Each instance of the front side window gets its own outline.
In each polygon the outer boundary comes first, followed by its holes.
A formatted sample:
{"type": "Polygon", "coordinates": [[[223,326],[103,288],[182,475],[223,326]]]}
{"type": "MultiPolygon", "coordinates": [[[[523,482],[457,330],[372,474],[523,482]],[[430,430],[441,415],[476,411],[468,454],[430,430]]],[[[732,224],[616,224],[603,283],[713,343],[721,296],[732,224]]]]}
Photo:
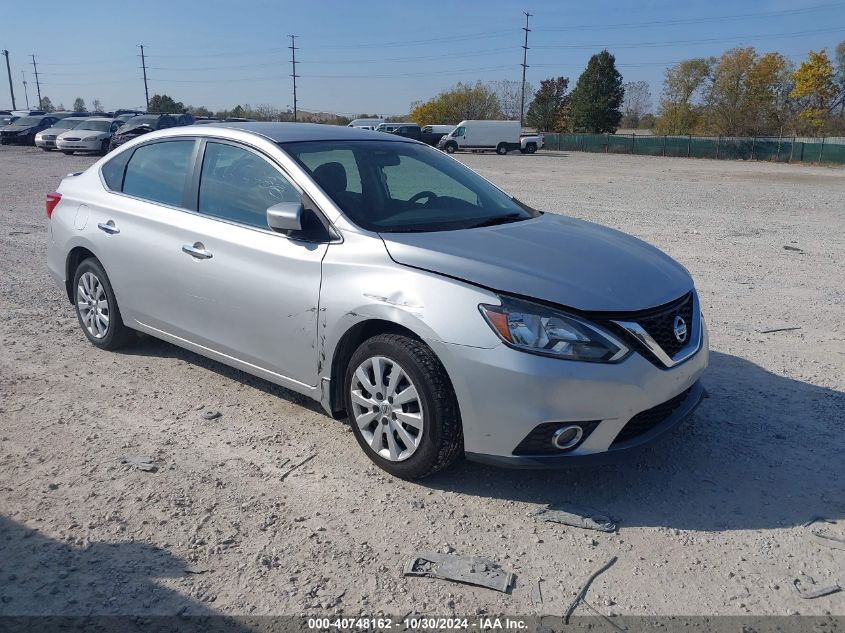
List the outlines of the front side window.
{"type": "Polygon", "coordinates": [[[382,141],[315,141],[280,144],[284,149],[309,172],[315,181],[352,221],[365,229],[381,232],[414,232],[456,230],[524,220],[537,216],[538,212],[528,209],[464,166],[434,149],[417,143],[382,141]]]}
{"type": "Polygon", "coordinates": [[[301,194],[275,167],[262,157],[247,149],[224,143],[208,142],[203,160],[199,188],[198,211],[203,214],[249,226],[267,229],[266,211],[269,207],[282,202],[301,202],[301,194]]]}
{"type": "Polygon", "coordinates": [[[454,137],[461,137],[465,135],[466,128],[464,127],[457,127],[452,133],[453,138],[454,137]]]}
{"type": "Polygon", "coordinates": [[[123,193],[155,202],[176,206],[182,206],[183,196],[187,177],[191,164],[191,159],[194,148],[194,140],[180,140],[176,141],[167,141],[142,145],[135,150],[126,168],[123,186],[123,193]]]}

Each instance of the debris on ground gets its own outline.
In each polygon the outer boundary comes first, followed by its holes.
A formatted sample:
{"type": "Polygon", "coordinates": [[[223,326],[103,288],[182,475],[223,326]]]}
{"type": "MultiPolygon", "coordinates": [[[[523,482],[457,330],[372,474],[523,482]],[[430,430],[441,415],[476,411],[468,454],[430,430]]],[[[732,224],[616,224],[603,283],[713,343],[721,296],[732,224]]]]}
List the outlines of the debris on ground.
{"type": "Polygon", "coordinates": [[[222,413],[218,411],[211,410],[207,410],[202,414],[202,418],[209,421],[217,419],[221,417],[222,413]]]}
{"type": "Polygon", "coordinates": [[[835,549],[837,549],[845,551],[845,538],[838,537],[821,531],[813,530],[812,534],[819,543],[835,549]]]}
{"type": "Polygon", "coordinates": [[[610,568],[618,559],[615,555],[610,559],[600,568],[592,574],[587,579],[580,589],[575,598],[565,612],[564,621],[565,624],[569,624],[570,617],[580,603],[584,602],[586,594],[590,586],[595,579],[610,568]]]}
{"type": "Polygon", "coordinates": [[[802,253],[804,252],[803,249],[797,247],[786,245],[782,246],[785,250],[797,252],[802,253]]]}
{"type": "Polygon", "coordinates": [[[796,578],[793,582],[793,585],[801,598],[806,599],[813,599],[833,594],[842,590],[842,587],[838,584],[836,584],[809,591],[803,591],[801,588],[801,580],[796,578]]]}
{"type": "Polygon", "coordinates": [[[549,507],[534,515],[545,521],[564,524],[585,529],[588,529],[611,533],[616,531],[618,525],[608,516],[601,513],[572,508],[572,511],[560,510],[556,510],[549,507]]]}
{"type": "Polygon", "coordinates": [[[761,334],[781,332],[788,331],[800,330],[802,328],[799,326],[786,326],[788,327],[772,328],[774,329],[762,330],[760,332],[761,334]]]}
{"type": "Polygon", "coordinates": [[[532,589],[530,596],[531,601],[535,606],[539,606],[543,604],[543,600],[541,586],[542,579],[538,579],[538,580],[532,589]]]}
{"type": "Polygon", "coordinates": [[[411,558],[406,564],[403,572],[405,576],[416,576],[436,578],[493,589],[502,592],[507,593],[515,578],[513,573],[504,571],[498,563],[488,559],[477,557],[465,557],[452,554],[445,554],[428,552],[418,554],[411,558]]]}
{"type": "Polygon", "coordinates": [[[281,476],[280,481],[284,481],[291,473],[305,464],[317,456],[315,452],[307,457],[303,460],[292,466],[281,476]]]}
{"type": "Polygon", "coordinates": [[[122,459],[121,463],[135,467],[146,472],[157,472],[157,467],[154,463],[151,457],[143,455],[133,455],[131,456],[127,456],[122,459]]]}

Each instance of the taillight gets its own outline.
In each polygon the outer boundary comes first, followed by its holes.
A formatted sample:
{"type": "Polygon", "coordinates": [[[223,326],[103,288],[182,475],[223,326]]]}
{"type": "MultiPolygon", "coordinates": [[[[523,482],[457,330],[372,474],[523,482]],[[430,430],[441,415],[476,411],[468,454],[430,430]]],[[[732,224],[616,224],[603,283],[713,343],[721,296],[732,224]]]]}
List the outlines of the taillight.
{"type": "Polygon", "coordinates": [[[55,208],[60,201],[63,195],[57,192],[47,193],[46,200],[46,213],[49,220],[51,217],[55,208]]]}

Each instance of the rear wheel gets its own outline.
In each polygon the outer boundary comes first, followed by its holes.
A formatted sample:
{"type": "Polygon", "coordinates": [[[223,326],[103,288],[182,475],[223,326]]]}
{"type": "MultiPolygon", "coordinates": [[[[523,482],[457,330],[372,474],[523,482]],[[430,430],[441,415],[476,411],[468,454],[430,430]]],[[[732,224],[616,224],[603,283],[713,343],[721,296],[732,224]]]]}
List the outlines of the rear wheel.
{"type": "Polygon", "coordinates": [[[402,335],[382,334],[365,341],[353,355],[347,368],[344,387],[349,422],[360,446],[371,460],[390,474],[407,479],[418,479],[448,466],[461,455],[463,440],[457,401],[445,371],[433,351],[420,341],[402,335]]]}
{"type": "Polygon", "coordinates": [[[497,146],[496,151],[496,153],[500,155],[505,155],[508,153],[508,149],[506,143],[501,143],[497,146]]]}
{"type": "Polygon", "coordinates": [[[76,313],[83,332],[91,343],[102,349],[113,350],[125,346],[133,337],[134,331],[124,325],[111,284],[101,264],[94,258],[87,258],[77,268],[74,276],[73,295],[76,313]]]}
{"type": "Polygon", "coordinates": [[[537,151],[537,147],[536,143],[531,142],[527,144],[525,149],[528,154],[532,154],[536,152],[537,151]]]}

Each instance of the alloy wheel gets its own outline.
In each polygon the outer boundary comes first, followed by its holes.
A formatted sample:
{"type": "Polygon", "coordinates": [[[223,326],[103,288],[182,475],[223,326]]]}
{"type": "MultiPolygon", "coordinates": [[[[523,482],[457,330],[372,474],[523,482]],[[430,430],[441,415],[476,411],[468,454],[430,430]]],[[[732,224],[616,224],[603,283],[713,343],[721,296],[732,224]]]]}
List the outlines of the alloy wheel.
{"type": "Polygon", "coordinates": [[[102,339],[108,333],[110,317],[110,308],[105,290],[99,279],[91,272],[86,272],[80,277],[77,289],[77,308],[84,326],[91,336],[97,339],[102,339]]]}
{"type": "Polygon", "coordinates": [[[382,356],[374,356],[361,363],[353,374],[351,384],[352,416],[369,448],[381,457],[394,462],[406,460],[415,453],[422,439],[425,421],[421,397],[407,372],[395,360],[382,356]]]}

